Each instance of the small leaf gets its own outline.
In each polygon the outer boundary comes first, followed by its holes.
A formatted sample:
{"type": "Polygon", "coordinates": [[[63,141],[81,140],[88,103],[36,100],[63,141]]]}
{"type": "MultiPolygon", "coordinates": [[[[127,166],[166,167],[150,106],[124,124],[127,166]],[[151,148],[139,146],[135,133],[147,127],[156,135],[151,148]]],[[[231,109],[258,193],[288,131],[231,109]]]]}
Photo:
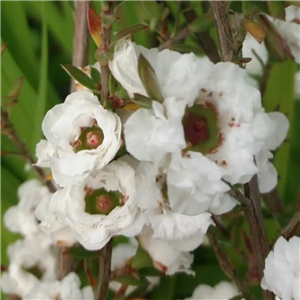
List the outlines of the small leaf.
{"type": "Polygon", "coordinates": [[[128,102],[123,106],[123,110],[124,109],[128,111],[135,111],[139,109],[141,107],[137,104],[132,102],[128,102]]]}
{"type": "Polygon", "coordinates": [[[153,277],[157,276],[160,276],[161,274],[161,273],[158,269],[149,267],[147,267],[139,269],[139,273],[142,275],[147,276],[152,276],[150,277],[155,276],[153,277]]]}
{"type": "Polygon", "coordinates": [[[163,98],[156,75],[153,68],[152,67],[145,57],[141,54],[140,55],[138,61],[138,70],[140,78],[146,91],[151,99],[161,102],[163,102],[163,98]]]}
{"type": "Polygon", "coordinates": [[[151,109],[152,107],[152,100],[149,98],[140,94],[136,93],[133,98],[132,101],[140,107],[145,108],[151,109]]]}
{"type": "Polygon", "coordinates": [[[95,10],[93,10],[89,5],[88,12],[88,25],[90,33],[94,41],[98,48],[100,48],[101,44],[102,25],[102,22],[100,17],[95,10]]]}
{"type": "Polygon", "coordinates": [[[89,251],[81,246],[73,246],[67,249],[67,253],[71,255],[72,256],[79,258],[88,258],[95,257],[99,256],[99,252],[97,251],[89,251]]]}
{"type": "Polygon", "coordinates": [[[5,43],[1,44],[1,56],[2,56],[7,47],[8,43],[5,43]]]}
{"type": "Polygon", "coordinates": [[[130,34],[132,34],[139,31],[149,28],[148,26],[141,24],[136,24],[122,30],[112,37],[110,47],[114,44],[119,40],[125,37],[130,34]]]}
{"type": "Polygon", "coordinates": [[[100,83],[101,81],[100,73],[98,69],[94,67],[91,66],[90,68],[91,72],[91,78],[93,79],[95,83],[100,83]]]}
{"type": "Polygon", "coordinates": [[[205,15],[204,15],[200,18],[196,18],[188,27],[190,32],[202,32],[210,30],[214,25],[214,22],[212,16],[209,14],[205,15]]]}
{"type": "Polygon", "coordinates": [[[70,64],[65,64],[67,65],[61,65],[64,70],[73,78],[82,85],[92,91],[96,91],[96,82],[95,82],[87,75],[82,71],[76,67],[70,64]]]}
{"type": "Polygon", "coordinates": [[[117,82],[112,74],[113,73],[110,73],[109,78],[109,92],[110,96],[116,95],[115,94],[116,92],[117,82]]]}
{"type": "Polygon", "coordinates": [[[256,22],[252,20],[246,19],[245,22],[245,27],[248,32],[260,43],[262,43],[264,40],[267,33],[267,28],[263,24],[256,22]]]}
{"type": "Polygon", "coordinates": [[[149,268],[153,267],[153,264],[152,259],[145,249],[144,250],[140,245],[137,250],[136,254],[133,259],[131,263],[131,267],[138,270],[139,269],[148,267],[149,268]]]}
{"type": "Polygon", "coordinates": [[[107,65],[109,60],[112,60],[113,58],[113,53],[111,51],[107,50],[98,49],[98,51],[97,49],[94,55],[97,61],[99,61],[101,65],[107,65]]]}
{"type": "Polygon", "coordinates": [[[114,279],[114,281],[127,285],[136,286],[144,286],[149,284],[149,281],[145,278],[147,277],[142,276],[139,278],[137,278],[133,276],[128,275],[126,276],[121,276],[114,279]]]}

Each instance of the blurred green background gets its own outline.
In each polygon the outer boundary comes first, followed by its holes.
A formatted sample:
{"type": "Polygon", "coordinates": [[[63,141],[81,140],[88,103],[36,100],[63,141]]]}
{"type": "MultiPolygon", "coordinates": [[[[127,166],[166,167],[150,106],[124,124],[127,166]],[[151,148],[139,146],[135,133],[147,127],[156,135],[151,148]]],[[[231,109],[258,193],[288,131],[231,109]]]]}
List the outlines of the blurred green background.
{"type": "MultiPolygon", "coordinates": [[[[70,89],[70,79],[60,65],[72,62],[73,40],[73,29],[74,3],[70,1],[1,1],[1,43],[9,43],[1,59],[1,97],[6,96],[17,79],[23,75],[24,81],[17,106],[9,108],[10,117],[15,126],[17,132],[28,147],[33,156],[36,144],[42,137],[41,123],[46,111],[58,103],[63,102],[70,89]]],[[[299,203],[300,154],[300,101],[295,100],[295,73],[299,67],[291,60],[274,64],[267,83],[267,87],[263,102],[267,111],[278,109],[287,115],[291,122],[288,139],[275,155],[275,165],[279,173],[279,178],[278,192],[284,203],[286,209],[280,215],[272,214],[265,210],[265,220],[270,240],[274,239],[280,227],[284,225],[291,216],[299,203]]],[[[113,31],[117,32],[133,24],[144,23],[148,24],[152,30],[143,31],[134,34],[134,40],[138,43],[148,47],[159,45],[156,31],[161,25],[160,18],[165,11],[169,12],[167,25],[170,32],[179,32],[186,24],[178,3],[173,1],[163,2],[136,2],[130,1],[122,4],[118,10],[118,14],[121,18],[114,26],[113,31]]],[[[190,295],[197,284],[202,283],[216,284],[225,277],[219,267],[212,251],[208,248],[200,248],[195,253],[195,265],[196,277],[189,277],[182,275],[162,278],[165,287],[155,289],[149,299],[174,299],[190,295]]],[[[3,216],[8,207],[17,203],[17,190],[19,185],[26,180],[35,176],[33,172],[28,170],[25,163],[20,157],[13,155],[3,155],[1,159],[1,212],[3,216]]],[[[8,265],[6,246],[19,237],[8,232],[2,224],[1,235],[1,259],[2,265],[8,265]]],[[[184,41],[185,48],[181,45],[174,45],[175,49],[195,49],[199,54],[201,50],[194,35],[192,35],[184,41]]],[[[18,151],[14,145],[3,133],[1,137],[2,151],[18,151]]],[[[239,233],[241,220],[236,217],[236,222],[232,222],[232,235],[235,242],[241,238],[239,233]]],[[[240,274],[245,274],[246,269],[245,260],[235,257],[234,253],[228,253],[238,265],[240,274]]],[[[96,47],[90,38],[89,63],[94,64],[94,53],[96,47]]],[[[199,17],[203,14],[203,5],[198,2],[192,3],[199,17]]],[[[255,1],[246,3],[250,6],[258,5],[259,9],[268,10],[267,6],[262,6],[255,1]]],[[[233,3],[232,8],[238,11],[242,9],[242,3],[233,3]]],[[[206,29],[216,41],[216,35],[214,28],[206,29]]],[[[100,1],[91,3],[96,10],[100,12],[100,1]]],[[[230,243],[224,239],[223,245],[226,249],[230,248],[230,243]]]]}

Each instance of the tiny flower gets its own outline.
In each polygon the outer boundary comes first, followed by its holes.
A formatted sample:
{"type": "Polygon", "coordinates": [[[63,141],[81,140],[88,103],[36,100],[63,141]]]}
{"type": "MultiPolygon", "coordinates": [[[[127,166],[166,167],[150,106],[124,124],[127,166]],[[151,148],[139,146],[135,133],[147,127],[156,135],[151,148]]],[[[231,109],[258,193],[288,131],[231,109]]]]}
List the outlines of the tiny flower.
{"type": "Polygon", "coordinates": [[[103,168],[100,172],[96,171],[86,180],[79,184],[59,190],[54,194],[49,201],[43,201],[37,210],[38,216],[42,222],[41,227],[43,231],[52,236],[58,244],[64,243],[71,244],[77,240],[86,248],[90,250],[95,250],[100,249],[115,235],[134,236],[140,232],[143,226],[143,219],[139,209],[135,203],[135,195],[134,170],[128,165],[121,161],[115,161],[103,168]]]}
{"type": "MultiPolygon", "coordinates": [[[[131,162],[136,167],[136,201],[138,206],[143,210],[145,218],[145,222],[153,229],[152,238],[167,242],[170,246],[181,251],[189,251],[193,250],[201,244],[208,227],[213,224],[210,213],[202,212],[208,209],[215,200],[207,197],[198,202],[188,198],[181,197],[181,194],[172,193],[166,179],[166,173],[162,170],[156,164],[144,162],[137,163],[131,158],[131,162]]],[[[128,161],[130,157],[126,157],[128,161]]]]}
{"type": "Polygon", "coordinates": [[[200,284],[194,291],[192,296],[189,298],[185,298],[185,300],[206,300],[211,299],[211,300],[215,299],[222,300],[228,300],[238,295],[239,293],[236,287],[231,283],[224,281],[219,283],[214,287],[204,284],[200,284]]]}
{"type": "Polygon", "coordinates": [[[70,94],[66,99],[65,103],[57,105],[48,112],[45,117],[42,124],[43,131],[47,141],[43,140],[37,145],[36,151],[38,158],[37,166],[50,167],[55,181],[62,187],[73,185],[85,179],[93,169],[101,169],[113,159],[119,149],[121,142],[121,122],[118,116],[112,112],[105,110],[100,104],[96,96],[87,91],[81,91],[70,94]]]}
{"type": "Polygon", "coordinates": [[[262,280],[261,285],[263,289],[272,291],[279,299],[286,300],[295,300],[300,299],[300,264],[299,260],[300,250],[300,238],[295,236],[288,241],[281,237],[277,240],[274,246],[274,250],[270,252],[265,261],[264,276],[262,280]]]}
{"type": "Polygon", "coordinates": [[[38,180],[33,179],[28,181],[27,181],[20,186],[18,190],[18,196],[19,200],[18,205],[10,207],[5,213],[4,218],[4,224],[10,231],[23,234],[26,237],[35,235],[39,230],[38,221],[35,215],[35,210],[38,205],[43,199],[49,195],[47,188],[41,184],[38,180]]]}
{"type": "Polygon", "coordinates": [[[10,263],[8,271],[3,273],[2,278],[2,288],[4,293],[11,294],[15,294],[22,297],[26,294],[37,284],[42,281],[54,280],[56,276],[56,258],[52,248],[51,247],[51,241],[48,237],[41,233],[33,237],[22,240],[18,240],[9,246],[7,250],[10,263]]]}
{"type": "Polygon", "coordinates": [[[83,288],[81,288],[81,283],[79,278],[77,274],[71,272],[60,281],[54,281],[42,282],[33,287],[29,292],[29,293],[24,296],[23,300],[40,299],[53,299],[68,300],[72,299],[81,300],[90,300],[94,299],[94,294],[92,289],[90,286],[86,286],[83,288]]]}

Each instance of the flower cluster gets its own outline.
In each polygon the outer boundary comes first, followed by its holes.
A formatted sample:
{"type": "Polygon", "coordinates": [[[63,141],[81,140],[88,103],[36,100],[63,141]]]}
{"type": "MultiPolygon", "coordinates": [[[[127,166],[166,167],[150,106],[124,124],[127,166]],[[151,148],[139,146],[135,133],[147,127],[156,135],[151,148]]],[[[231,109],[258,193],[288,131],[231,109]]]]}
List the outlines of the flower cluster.
{"type": "Polygon", "coordinates": [[[14,295],[23,299],[93,299],[93,293],[90,287],[85,287],[81,292],[80,287],[80,280],[76,274],[71,274],[61,281],[57,281],[56,270],[56,250],[51,239],[40,230],[38,220],[35,215],[35,210],[39,203],[50,196],[46,187],[41,184],[38,180],[33,179],[26,182],[19,187],[18,192],[19,201],[17,205],[10,208],[4,215],[4,224],[12,232],[21,234],[24,238],[18,240],[9,246],[7,252],[10,262],[7,270],[2,275],[2,289],[4,293],[14,295]]]}
{"type": "Polygon", "coordinates": [[[78,242],[91,251],[100,249],[114,236],[138,237],[140,244],[151,256],[156,267],[168,274],[180,271],[188,272],[193,257],[189,253],[201,244],[209,226],[213,224],[211,214],[225,214],[235,206],[236,202],[228,193],[232,185],[247,183],[254,175],[258,176],[260,192],[269,192],[277,183],[277,174],[270,160],[273,156],[272,152],[285,138],[288,128],[288,121],[284,115],[276,112],[266,113],[261,105],[260,93],[252,84],[245,71],[231,63],[214,64],[204,58],[198,58],[193,54],[181,54],[168,50],[146,49],[127,40],[120,40],[116,46],[113,60],[108,63],[112,74],[134,102],[139,98],[143,100],[135,111],[128,112],[125,119],[119,112],[103,107],[95,95],[86,89],[78,91],[68,96],[65,102],[56,106],[46,114],[42,126],[46,138],[37,145],[38,166],[51,168],[54,180],[60,188],[51,197],[43,199],[35,212],[41,222],[40,227],[59,245],[70,246],[78,242]],[[148,85],[150,78],[155,84],[148,85]],[[142,64],[147,78],[143,75],[142,64]]]}

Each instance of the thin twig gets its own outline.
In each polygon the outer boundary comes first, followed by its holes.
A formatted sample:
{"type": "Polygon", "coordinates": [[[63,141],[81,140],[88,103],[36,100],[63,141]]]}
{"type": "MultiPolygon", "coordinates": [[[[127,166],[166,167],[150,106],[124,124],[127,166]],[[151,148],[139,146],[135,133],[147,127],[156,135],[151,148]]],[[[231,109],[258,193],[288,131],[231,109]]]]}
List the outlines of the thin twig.
{"type": "Polygon", "coordinates": [[[100,250],[99,259],[99,276],[97,290],[95,296],[95,300],[105,300],[108,290],[108,288],[110,280],[111,258],[112,252],[112,240],[110,240],[106,245],[105,247],[100,250]]]}
{"type": "Polygon", "coordinates": [[[190,33],[189,27],[185,27],[175,36],[174,37],[169,39],[159,46],[158,49],[160,51],[170,48],[170,47],[181,40],[186,38],[190,33]]]}
{"type": "Polygon", "coordinates": [[[233,37],[228,16],[228,2],[226,1],[211,1],[210,3],[212,10],[217,32],[220,45],[220,49],[222,61],[232,61],[233,59],[233,37]]]}
{"type": "MultiPolygon", "coordinates": [[[[209,32],[199,32],[194,34],[197,38],[200,45],[204,52],[212,62],[216,63],[220,61],[220,57],[216,45],[209,32]]],[[[196,12],[189,7],[190,5],[188,1],[182,1],[181,0],[180,5],[181,10],[184,10],[184,15],[189,24],[193,22],[194,20],[198,18],[198,16],[196,12]]]]}
{"type": "MultiPolygon", "coordinates": [[[[102,61],[100,62],[101,74],[101,83],[102,89],[101,91],[102,103],[106,104],[108,100],[109,96],[109,80],[110,72],[107,61],[102,61]]],[[[104,24],[102,28],[101,39],[101,43],[100,50],[105,51],[105,52],[109,50],[111,34],[112,32],[112,25],[110,24],[104,24]]],[[[103,17],[110,17],[113,15],[115,4],[113,1],[109,1],[108,0],[107,5],[103,5],[102,9],[102,13],[103,17]]]]}
{"type": "MultiPolygon", "coordinates": [[[[73,44],[73,53],[72,64],[78,67],[83,67],[87,66],[88,62],[88,48],[89,44],[88,43],[89,39],[88,30],[87,15],[88,5],[90,1],[75,1],[75,20],[73,44]]],[[[71,88],[71,92],[74,92],[76,87],[74,79],[72,79],[71,88]]]]}
{"type": "Polygon", "coordinates": [[[214,232],[212,228],[209,228],[208,232],[207,230],[207,235],[210,242],[210,244],[213,248],[218,260],[220,266],[223,271],[235,284],[242,294],[245,299],[249,300],[253,299],[243,282],[240,281],[239,276],[238,277],[236,271],[233,267],[225,253],[220,247],[214,232]]]}
{"type": "Polygon", "coordinates": [[[8,113],[1,108],[1,125],[3,129],[4,129],[2,133],[7,135],[19,149],[22,157],[30,164],[41,180],[47,187],[50,192],[53,193],[57,190],[53,182],[48,180],[43,170],[35,165],[35,161],[31,155],[25,143],[21,140],[16,132],[14,127],[9,118],[9,117],[8,113]]]}
{"type": "Polygon", "coordinates": [[[292,218],[289,222],[282,230],[280,235],[282,235],[285,239],[289,239],[294,231],[295,231],[300,224],[300,209],[299,209],[292,218]]]}
{"type": "MultiPolygon", "coordinates": [[[[256,175],[244,186],[245,190],[245,195],[250,201],[250,206],[244,209],[244,213],[251,232],[254,250],[256,255],[257,267],[258,274],[261,280],[264,274],[265,260],[270,250],[264,225],[261,207],[260,196],[258,185],[257,177],[256,175]]],[[[266,290],[263,290],[263,299],[268,300],[272,300],[275,298],[274,294],[266,290]]]]}

